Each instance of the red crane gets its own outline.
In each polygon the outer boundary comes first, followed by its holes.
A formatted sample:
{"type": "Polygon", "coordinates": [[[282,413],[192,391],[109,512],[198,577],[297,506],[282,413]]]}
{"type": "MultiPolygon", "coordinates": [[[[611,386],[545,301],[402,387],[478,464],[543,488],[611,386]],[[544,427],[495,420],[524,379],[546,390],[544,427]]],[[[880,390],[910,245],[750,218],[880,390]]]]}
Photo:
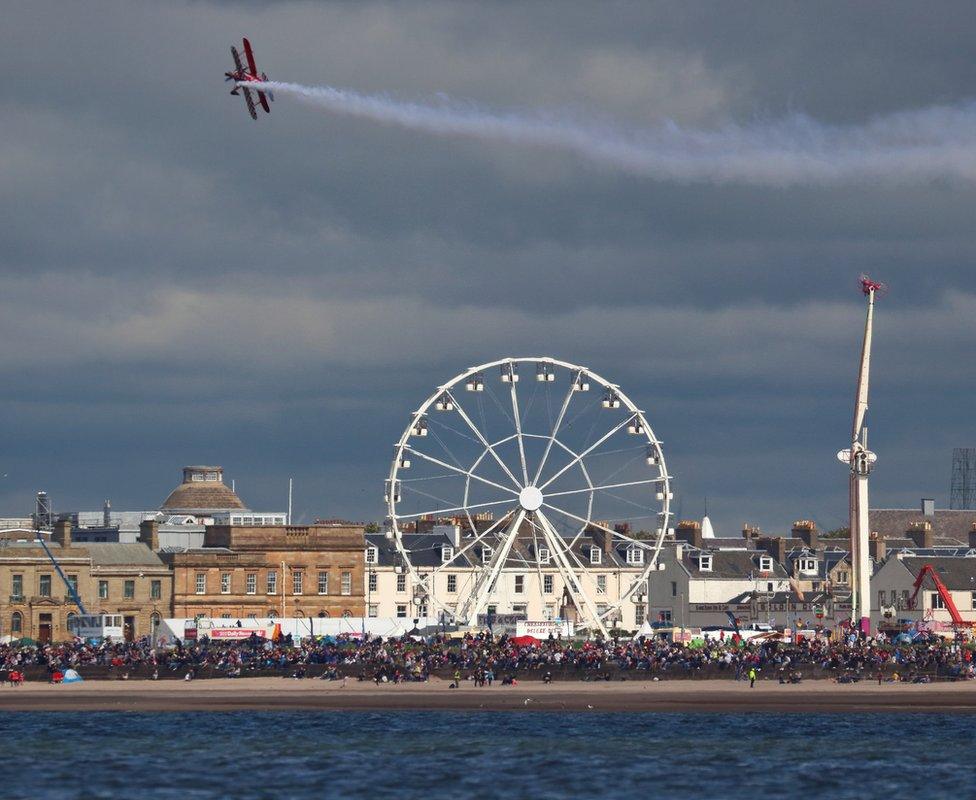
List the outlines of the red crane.
{"type": "Polygon", "coordinates": [[[963,620],[953,600],[950,592],[938,576],[934,567],[930,564],[925,564],[919,572],[914,584],[914,591],[908,602],[909,608],[914,608],[917,596],[927,574],[931,577],[945,608],[948,610],[954,627],[971,627],[971,623],[963,620]]]}

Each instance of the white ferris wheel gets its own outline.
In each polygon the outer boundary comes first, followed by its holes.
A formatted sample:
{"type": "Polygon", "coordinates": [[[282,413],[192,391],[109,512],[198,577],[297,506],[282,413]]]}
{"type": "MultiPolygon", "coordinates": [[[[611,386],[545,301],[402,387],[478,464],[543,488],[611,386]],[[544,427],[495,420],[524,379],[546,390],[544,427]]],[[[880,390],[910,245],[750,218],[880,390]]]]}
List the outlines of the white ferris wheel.
{"type": "Polygon", "coordinates": [[[472,368],[441,385],[417,408],[397,444],[386,487],[389,525],[404,571],[410,575],[415,595],[431,614],[474,626],[499,593],[499,579],[510,573],[524,577],[513,585],[523,600],[553,603],[553,579],[559,580],[557,617],[572,614],[577,626],[605,635],[632,594],[643,594],[649,573],[654,570],[670,516],[671,489],[661,446],[642,412],[619,387],[586,368],[549,357],[503,358],[472,368]],[[443,558],[423,546],[421,534],[439,524],[452,525],[457,539],[443,558]],[[621,584],[608,592],[605,576],[609,571],[621,584]]]}

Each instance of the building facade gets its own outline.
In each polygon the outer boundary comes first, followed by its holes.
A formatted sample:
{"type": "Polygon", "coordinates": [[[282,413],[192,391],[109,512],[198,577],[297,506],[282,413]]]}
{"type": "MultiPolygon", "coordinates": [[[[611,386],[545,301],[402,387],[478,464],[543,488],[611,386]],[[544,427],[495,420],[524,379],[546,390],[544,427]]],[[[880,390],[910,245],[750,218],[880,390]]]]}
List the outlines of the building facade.
{"type": "Polygon", "coordinates": [[[365,615],[364,582],[365,541],[362,527],[318,525],[304,526],[215,526],[207,527],[203,547],[177,550],[162,549],[160,556],[173,573],[173,616],[226,618],[231,619],[281,617],[357,617],[365,615]]]}

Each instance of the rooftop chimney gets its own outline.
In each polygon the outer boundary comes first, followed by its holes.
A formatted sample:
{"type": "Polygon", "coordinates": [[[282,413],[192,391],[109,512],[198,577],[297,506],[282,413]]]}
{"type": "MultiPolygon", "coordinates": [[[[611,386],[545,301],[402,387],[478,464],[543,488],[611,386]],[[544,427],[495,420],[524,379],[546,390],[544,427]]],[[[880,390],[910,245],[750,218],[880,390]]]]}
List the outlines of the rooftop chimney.
{"type": "Polygon", "coordinates": [[[141,522],[139,526],[139,541],[147,545],[154,552],[159,550],[158,523],[155,519],[149,519],[141,522]]]}
{"type": "Polygon", "coordinates": [[[62,519],[55,522],[51,540],[61,545],[63,549],[71,546],[72,523],[70,519],[62,519]]]}
{"type": "Polygon", "coordinates": [[[798,520],[793,523],[792,530],[793,537],[803,540],[808,547],[815,549],[818,545],[819,537],[817,528],[815,522],[808,520],[798,520]]]}
{"type": "Polygon", "coordinates": [[[782,537],[772,537],[764,536],[756,539],[756,545],[757,549],[764,550],[782,564],[785,564],[786,558],[786,540],[782,537]]]}
{"type": "Polygon", "coordinates": [[[111,526],[111,505],[110,500],[106,499],[104,502],[103,511],[103,526],[107,528],[111,526]]]}
{"type": "Polygon", "coordinates": [[[703,545],[703,540],[702,529],[700,523],[694,520],[682,520],[677,525],[675,529],[675,539],[689,544],[700,549],[703,545]]]}
{"type": "Polygon", "coordinates": [[[872,532],[869,541],[869,555],[875,560],[879,562],[884,560],[886,556],[886,543],[883,538],[880,537],[877,532],[872,532]]]}
{"type": "Polygon", "coordinates": [[[973,522],[971,529],[969,533],[969,546],[975,548],[976,548],[976,522],[973,522]]]}
{"type": "Polygon", "coordinates": [[[935,516],[935,501],[931,498],[921,498],[921,511],[924,516],[931,517],[935,516]]]}
{"type": "Polygon", "coordinates": [[[911,524],[906,532],[907,537],[912,539],[916,547],[923,548],[931,548],[934,544],[934,537],[931,522],[925,521],[919,521],[911,524]]]}

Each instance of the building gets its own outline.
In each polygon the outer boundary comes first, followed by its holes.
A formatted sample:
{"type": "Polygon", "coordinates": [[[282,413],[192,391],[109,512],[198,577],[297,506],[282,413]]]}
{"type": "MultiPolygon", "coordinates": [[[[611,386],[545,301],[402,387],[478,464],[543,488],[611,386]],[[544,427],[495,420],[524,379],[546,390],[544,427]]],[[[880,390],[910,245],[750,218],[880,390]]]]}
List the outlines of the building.
{"type": "Polygon", "coordinates": [[[872,625],[897,627],[914,623],[934,623],[938,626],[949,626],[951,617],[931,578],[926,578],[918,593],[914,607],[908,607],[915,591],[914,584],[924,565],[931,565],[949,592],[962,619],[968,622],[976,622],[976,548],[959,555],[940,555],[910,552],[891,554],[872,577],[872,625]]]}
{"type": "Polygon", "coordinates": [[[786,605],[785,596],[791,593],[789,575],[781,563],[767,552],[741,546],[737,548],[699,548],[680,541],[662,547],[659,559],[662,568],[650,575],[648,589],[649,619],[684,627],[697,627],[728,624],[727,612],[731,611],[740,619],[766,622],[773,615],[780,624],[786,623],[786,608],[783,614],[776,614],[778,604],[786,605]]]}
{"type": "MultiPolygon", "coordinates": [[[[171,612],[172,573],[146,544],[78,543],[71,541],[71,520],[61,520],[55,524],[48,547],[89,613],[110,612],[123,615],[125,637],[130,639],[153,634],[157,623],[171,612]]],[[[29,637],[40,641],[69,639],[68,619],[80,610],[42,546],[35,540],[5,540],[0,548],[0,636],[29,637]]]]}
{"type": "Polygon", "coordinates": [[[59,515],[59,519],[70,519],[74,526],[72,534],[75,542],[111,542],[131,544],[140,541],[140,526],[146,521],[156,521],[159,545],[163,548],[196,548],[204,546],[204,533],[207,525],[283,525],[288,522],[286,512],[252,512],[234,491],[223,482],[223,468],[219,466],[185,466],[182,481],[167,497],[158,509],[135,511],[115,511],[107,499],[101,511],[77,511],[59,515]]]}
{"type": "MultiPolygon", "coordinates": [[[[416,574],[409,571],[392,538],[383,533],[367,534],[367,607],[370,616],[446,620],[466,617],[465,601],[471,596],[474,583],[494,554],[484,542],[471,545],[458,525],[436,525],[426,533],[403,533],[402,541],[416,574]],[[429,592],[420,585],[419,577],[429,586],[429,592]]],[[[496,625],[513,626],[518,620],[576,620],[577,616],[562,573],[546,547],[537,545],[529,534],[517,537],[477,622],[485,626],[490,616],[496,625]]],[[[575,563],[585,566],[577,571],[583,589],[593,601],[596,613],[602,616],[620,602],[620,608],[605,620],[605,626],[637,631],[646,620],[643,583],[634,593],[629,591],[643,571],[645,550],[597,531],[580,536],[573,547],[575,563]]]]}
{"type": "Polygon", "coordinates": [[[290,617],[359,617],[365,615],[364,582],[365,542],[362,527],[255,525],[211,525],[206,528],[203,546],[196,548],[162,548],[159,555],[173,573],[173,617],[247,618],[290,617]]]}
{"type": "Polygon", "coordinates": [[[936,509],[934,500],[923,498],[918,509],[872,509],[869,514],[870,528],[881,539],[886,541],[889,550],[904,547],[968,546],[971,532],[976,531],[976,510],[936,509]]]}

